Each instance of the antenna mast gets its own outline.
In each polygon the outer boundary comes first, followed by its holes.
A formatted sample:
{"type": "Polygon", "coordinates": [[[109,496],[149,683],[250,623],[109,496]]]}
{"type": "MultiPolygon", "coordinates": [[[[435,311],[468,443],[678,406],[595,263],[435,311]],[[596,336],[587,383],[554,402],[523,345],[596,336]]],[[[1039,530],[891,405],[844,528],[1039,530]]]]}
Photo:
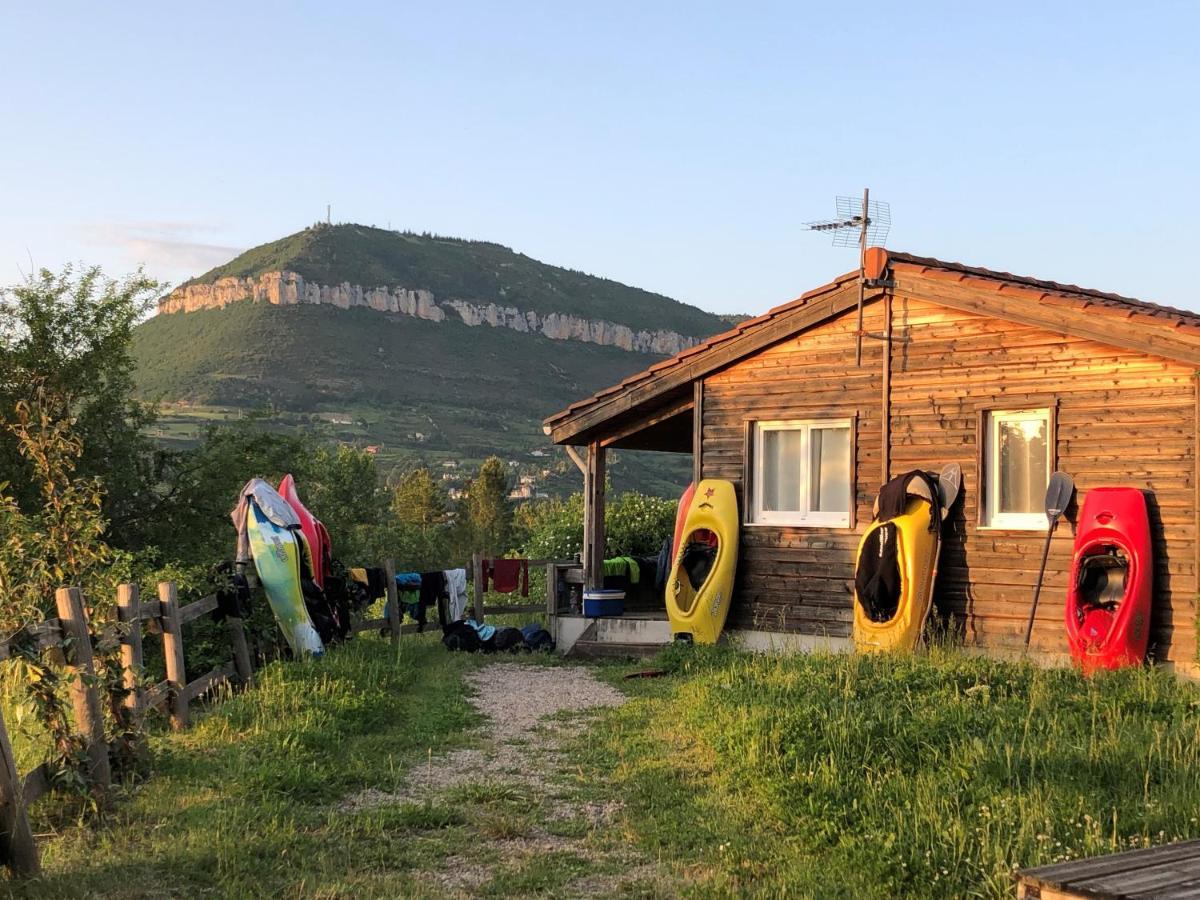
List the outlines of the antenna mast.
{"type": "Polygon", "coordinates": [[[891,227],[890,206],[886,202],[870,201],[869,188],[864,188],[862,200],[844,196],[836,197],[837,219],[805,223],[809,230],[833,233],[833,246],[858,246],[860,257],[859,285],[857,311],[855,365],[860,367],[863,335],[863,311],[866,284],[865,265],[865,252],[869,242],[876,246],[882,246],[891,227]]]}

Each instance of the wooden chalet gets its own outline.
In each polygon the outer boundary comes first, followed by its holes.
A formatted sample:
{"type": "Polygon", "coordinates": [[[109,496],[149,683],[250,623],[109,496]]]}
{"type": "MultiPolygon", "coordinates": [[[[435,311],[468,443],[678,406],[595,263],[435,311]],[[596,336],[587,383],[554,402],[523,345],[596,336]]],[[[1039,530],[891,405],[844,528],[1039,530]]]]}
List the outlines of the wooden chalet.
{"type": "MultiPolygon", "coordinates": [[[[946,527],[935,601],[940,612],[952,614],[964,644],[998,649],[1020,645],[1046,530],[1042,501],[1049,474],[1058,468],[1074,476],[1080,497],[1098,485],[1134,485],[1147,492],[1156,548],[1151,652],[1157,659],[1188,667],[1194,661],[1200,488],[1197,463],[1200,356],[1200,315],[1073,286],[872,248],[863,271],[851,272],[547,418],[544,429],[554,443],[586,448],[585,581],[596,584],[602,576],[605,451],[611,447],[693,454],[694,477],[729,479],[736,485],[743,524],[737,580],[728,628],[748,643],[803,646],[848,644],[852,618],[852,588],[856,546],[882,482],[914,468],[935,470],[956,461],[964,472],[964,495],[946,527]],[[861,364],[855,364],[861,279],[863,290],[861,364]]],[[[1074,526],[1065,521],[1054,538],[1032,641],[1041,654],[1067,654],[1063,617],[1074,526]]]]}

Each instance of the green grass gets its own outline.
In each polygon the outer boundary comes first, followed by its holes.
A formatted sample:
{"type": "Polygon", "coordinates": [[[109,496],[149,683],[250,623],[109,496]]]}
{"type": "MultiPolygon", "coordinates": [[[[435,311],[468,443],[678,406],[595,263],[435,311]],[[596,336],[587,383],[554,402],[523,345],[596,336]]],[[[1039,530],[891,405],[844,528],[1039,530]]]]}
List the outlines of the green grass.
{"type": "Polygon", "coordinates": [[[9,889],[31,896],[324,896],[394,896],[420,893],[415,872],[454,850],[466,837],[459,814],[437,806],[383,806],[357,812],[339,812],[338,802],[366,788],[395,791],[411,767],[426,762],[428,753],[461,744],[477,716],[464,697],[460,676],[480,660],[446,652],[436,640],[405,640],[398,655],[387,642],[361,638],[313,663],[276,663],[258,672],[256,688],[221,702],[187,732],[153,737],[153,777],[121,792],[107,821],[87,828],[56,820],[56,799],[49,798],[32,807],[35,831],[42,833],[44,877],[9,889]]]}
{"type": "Polygon", "coordinates": [[[624,683],[638,699],[608,714],[573,750],[584,770],[580,789],[625,796],[624,830],[648,855],[669,859],[701,895],[737,895],[751,890],[769,896],[1012,896],[1012,869],[1200,836],[1200,693],[1163,670],[1130,671],[1086,680],[1074,672],[1044,670],[946,652],[914,657],[809,656],[756,657],[692,647],[692,652],[668,655],[674,677],[624,683]]]}
{"type": "MultiPolygon", "coordinates": [[[[434,638],[406,639],[398,652],[372,637],[353,642],[318,662],[275,664],[261,671],[256,688],[217,704],[188,732],[155,734],[153,777],[121,793],[105,821],[84,827],[63,820],[53,798],[34,806],[35,829],[43,835],[44,878],[8,888],[28,896],[437,896],[429,871],[478,866],[474,890],[484,896],[551,896],[592,880],[651,895],[665,884],[642,863],[662,864],[693,896],[1011,897],[1012,869],[1200,836],[1200,691],[1161,669],[1119,672],[1089,680],[1071,671],[1047,670],[940,650],[922,656],[751,656],[722,649],[672,648],[658,661],[670,674],[661,679],[624,681],[621,676],[647,664],[607,664],[595,671],[632,695],[623,707],[603,711],[565,746],[570,764],[548,773],[544,791],[505,778],[461,784],[430,800],[347,811],[338,804],[366,788],[395,792],[413,769],[478,738],[468,730],[479,719],[464,698],[462,676],[490,659],[446,653],[434,638]],[[503,846],[537,833],[568,839],[537,857],[506,852],[503,846]],[[585,802],[612,808],[616,817],[608,827],[587,821],[585,802]]],[[[556,659],[528,658],[530,664],[562,665],[556,659]]]]}

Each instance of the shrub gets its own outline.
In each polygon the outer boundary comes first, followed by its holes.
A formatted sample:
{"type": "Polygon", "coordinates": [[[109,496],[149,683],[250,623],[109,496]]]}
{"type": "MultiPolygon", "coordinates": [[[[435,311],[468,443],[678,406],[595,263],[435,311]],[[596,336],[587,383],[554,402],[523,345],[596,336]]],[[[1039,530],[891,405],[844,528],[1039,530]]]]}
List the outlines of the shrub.
{"type": "MultiPolygon", "coordinates": [[[[621,555],[653,555],[658,552],[664,540],[672,534],[678,501],[628,491],[616,496],[606,507],[606,558],[621,555]]],[[[581,553],[583,538],[583,495],[577,492],[564,500],[556,499],[523,505],[518,511],[517,522],[522,534],[525,553],[534,558],[569,558],[581,553]]]]}

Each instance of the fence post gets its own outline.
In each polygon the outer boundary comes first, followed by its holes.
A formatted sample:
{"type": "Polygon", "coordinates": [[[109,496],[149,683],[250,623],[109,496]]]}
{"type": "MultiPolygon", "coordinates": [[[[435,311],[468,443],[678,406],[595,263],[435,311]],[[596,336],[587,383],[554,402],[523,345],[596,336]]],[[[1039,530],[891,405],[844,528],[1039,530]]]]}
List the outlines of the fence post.
{"type": "Polygon", "coordinates": [[[484,561],[481,553],[475,551],[472,555],[473,589],[473,612],[475,621],[480,624],[484,623],[484,561]]]}
{"type": "Polygon", "coordinates": [[[163,646],[167,680],[170,690],[170,723],[175,730],[185,729],[188,724],[188,702],[185,690],[187,683],[183,644],[182,625],[180,619],[176,585],[172,582],[162,582],[157,586],[161,609],[163,646]]]}
{"type": "Polygon", "coordinates": [[[387,614],[393,645],[398,644],[401,634],[402,615],[399,607],[397,587],[395,577],[395,568],[393,559],[386,559],[384,565],[386,577],[387,614]]]}
{"type": "Polygon", "coordinates": [[[243,621],[240,617],[227,617],[227,623],[230,633],[234,663],[239,680],[244,687],[248,687],[252,683],[253,675],[253,669],[247,643],[243,621]]]}
{"type": "Polygon", "coordinates": [[[103,715],[94,677],[95,671],[92,643],[80,590],[75,587],[63,587],[56,590],[56,604],[63,635],[70,640],[70,654],[68,658],[75,675],[70,688],[76,726],[87,742],[87,752],[89,759],[89,776],[91,783],[105,792],[111,787],[111,774],[108,745],[105,739],[103,715]]]}
{"type": "Polygon", "coordinates": [[[22,876],[39,874],[40,865],[37,847],[29,823],[25,806],[22,781],[16,765],[9,737],[2,716],[0,716],[0,803],[3,807],[0,813],[0,855],[13,873],[22,876]]]}
{"type": "Polygon", "coordinates": [[[143,653],[139,590],[137,584],[120,584],[117,590],[118,618],[125,631],[121,638],[120,656],[123,673],[123,684],[126,691],[124,706],[129,717],[125,724],[128,729],[135,731],[140,723],[142,704],[140,683],[143,667],[143,653]]]}

